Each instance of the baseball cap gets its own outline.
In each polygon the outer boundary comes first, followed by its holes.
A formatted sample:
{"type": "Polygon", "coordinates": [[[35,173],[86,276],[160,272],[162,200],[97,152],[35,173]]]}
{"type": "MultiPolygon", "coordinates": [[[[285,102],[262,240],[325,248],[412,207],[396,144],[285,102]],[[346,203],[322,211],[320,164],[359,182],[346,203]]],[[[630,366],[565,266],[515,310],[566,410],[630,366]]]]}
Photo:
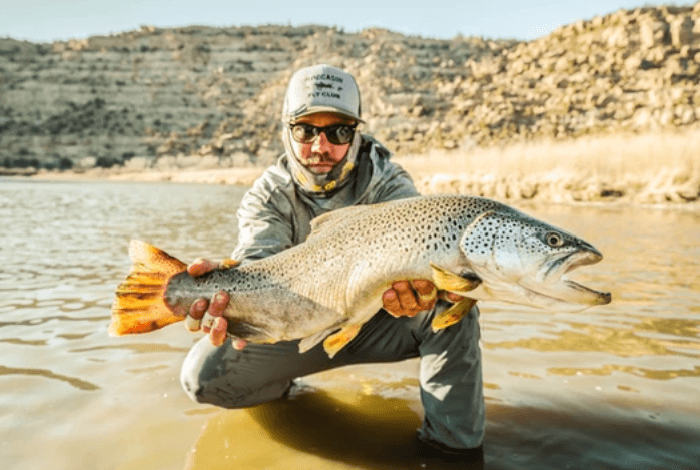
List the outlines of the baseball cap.
{"type": "Polygon", "coordinates": [[[303,116],[321,112],[331,112],[340,114],[361,122],[361,104],[359,88],[355,79],[352,75],[340,69],[324,64],[320,64],[298,70],[290,80],[283,104],[282,121],[290,123],[303,116]]]}

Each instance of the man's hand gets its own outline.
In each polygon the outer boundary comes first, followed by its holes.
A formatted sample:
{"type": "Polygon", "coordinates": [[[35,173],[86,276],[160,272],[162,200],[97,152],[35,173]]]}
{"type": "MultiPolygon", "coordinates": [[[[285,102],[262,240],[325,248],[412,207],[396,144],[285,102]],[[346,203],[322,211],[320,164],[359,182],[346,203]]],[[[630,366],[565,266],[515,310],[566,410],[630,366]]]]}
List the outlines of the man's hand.
{"type": "MultiPolygon", "coordinates": [[[[197,299],[193,304],[186,319],[186,326],[191,331],[198,331],[201,329],[204,333],[208,333],[211,343],[215,346],[219,346],[223,344],[226,338],[227,330],[227,321],[222,315],[229,302],[229,296],[225,291],[220,291],[210,300],[203,298],[197,299]]],[[[199,277],[219,267],[215,262],[200,258],[194,261],[187,269],[188,273],[194,277],[199,277]]],[[[240,350],[246,346],[246,341],[239,339],[232,339],[232,345],[235,349],[240,350]]],[[[230,266],[230,263],[225,263],[224,266],[230,266]]]]}
{"type": "MultiPolygon", "coordinates": [[[[401,281],[394,282],[391,289],[387,290],[383,295],[383,306],[385,310],[395,317],[407,316],[412,317],[424,310],[432,309],[437,301],[438,293],[435,286],[431,281],[422,279],[423,280],[401,281]]],[[[446,293],[445,297],[450,301],[455,302],[460,301],[464,297],[451,293],[446,293]]]]}

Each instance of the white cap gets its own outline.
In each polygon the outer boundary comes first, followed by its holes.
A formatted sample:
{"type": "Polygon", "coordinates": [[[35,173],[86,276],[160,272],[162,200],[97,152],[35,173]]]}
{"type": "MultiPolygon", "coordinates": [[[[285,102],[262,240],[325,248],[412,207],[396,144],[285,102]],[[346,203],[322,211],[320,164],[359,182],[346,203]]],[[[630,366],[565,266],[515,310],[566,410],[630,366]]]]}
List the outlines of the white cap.
{"type": "Polygon", "coordinates": [[[325,64],[321,64],[298,70],[290,80],[283,105],[282,120],[288,123],[293,122],[300,117],[321,112],[334,112],[361,122],[361,104],[359,88],[353,76],[342,70],[325,64]]]}

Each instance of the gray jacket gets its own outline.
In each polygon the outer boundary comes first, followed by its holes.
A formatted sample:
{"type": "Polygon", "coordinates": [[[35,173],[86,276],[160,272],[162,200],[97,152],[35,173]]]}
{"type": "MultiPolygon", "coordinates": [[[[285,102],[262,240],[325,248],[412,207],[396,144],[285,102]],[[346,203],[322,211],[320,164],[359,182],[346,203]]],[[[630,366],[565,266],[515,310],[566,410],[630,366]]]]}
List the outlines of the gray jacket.
{"type": "Polygon", "coordinates": [[[281,156],[276,166],[269,167],[244,196],[238,211],[239,229],[238,244],[231,255],[232,259],[243,261],[263,258],[282,251],[303,242],[310,233],[310,220],[331,210],[358,204],[371,204],[419,195],[409,174],[398,165],[390,162],[391,153],[377,141],[368,136],[364,136],[358,156],[355,178],[329,197],[313,198],[301,192],[295,184],[290,173],[286,155],[281,156]]]}

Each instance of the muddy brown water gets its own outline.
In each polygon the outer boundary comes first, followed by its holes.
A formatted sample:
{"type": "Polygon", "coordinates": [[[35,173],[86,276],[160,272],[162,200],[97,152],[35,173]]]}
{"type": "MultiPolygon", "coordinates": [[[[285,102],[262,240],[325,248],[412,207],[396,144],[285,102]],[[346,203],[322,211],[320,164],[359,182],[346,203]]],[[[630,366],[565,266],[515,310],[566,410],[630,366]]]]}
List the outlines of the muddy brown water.
{"type": "MultiPolygon", "coordinates": [[[[394,469],[444,468],[416,453],[415,432],[421,420],[416,360],[390,365],[353,366],[305,378],[308,387],[294,397],[246,410],[224,410],[191,402],[179,388],[179,367],[188,349],[198,338],[178,324],[147,335],[111,339],[106,333],[114,288],[128,271],[127,242],[132,238],[148,241],[187,261],[201,255],[216,259],[227,256],[236,241],[236,209],[245,188],[207,185],[76,182],[66,183],[0,179],[0,469],[394,469]]],[[[602,206],[521,205],[528,212],[580,235],[606,254],[603,263],[579,270],[573,277],[594,287],[611,290],[614,303],[578,313],[545,312],[503,304],[482,304],[487,425],[484,460],[488,469],[592,469],[700,468],[700,221],[700,209],[688,206],[681,209],[602,206]]]]}

